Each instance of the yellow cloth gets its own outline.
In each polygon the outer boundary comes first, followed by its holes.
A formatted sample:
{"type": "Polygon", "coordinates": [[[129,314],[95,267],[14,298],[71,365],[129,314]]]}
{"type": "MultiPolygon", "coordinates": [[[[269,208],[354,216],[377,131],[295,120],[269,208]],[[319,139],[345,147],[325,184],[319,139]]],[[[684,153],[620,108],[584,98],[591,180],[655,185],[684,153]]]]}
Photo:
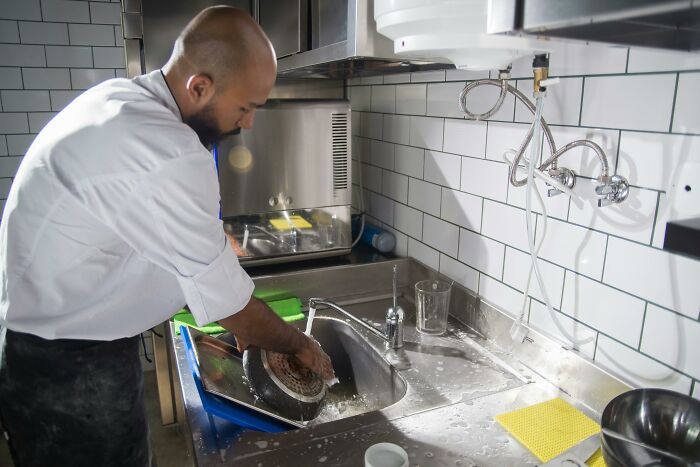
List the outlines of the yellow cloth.
{"type": "Polygon", "coordinates": [[[311,224],[299,215],[293,215],[289,217],[289,221],[285,218],[281,218],[269,220],[271,224],[275,229],[283,231],[286,230],[291,230],[292,226],[300,229],[304,229],[311,228],[313,224],[311,224]]]}
{"type": "MultiPolygon", "coordinates": [[[[587,416],[560,398],[551,400],[496,416],[496,421],[500,424],[537,457],[542,462],[547,462],[592,435],[600,432],[600,426],[587,416]]],[[[606,467],[600,448],[587,462],[590,467],[606,467]]]]}

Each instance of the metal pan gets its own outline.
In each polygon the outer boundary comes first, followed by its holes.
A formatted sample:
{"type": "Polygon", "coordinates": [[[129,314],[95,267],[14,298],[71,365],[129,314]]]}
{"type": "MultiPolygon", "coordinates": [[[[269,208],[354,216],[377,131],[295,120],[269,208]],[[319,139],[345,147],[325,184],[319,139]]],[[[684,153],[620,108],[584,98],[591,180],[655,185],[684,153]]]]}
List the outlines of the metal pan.
{"type": "Polygon", "coordinates": [[[251,386],[255,392],[262,400],[279,413],[288,418],[303,421],[311,420],[317,416],[326,393],[326,385],[321,379],[299,363],[295,357],[261,349],[257,347],[251,346],[243,353],[243,367],[251,386]]]}
{"type": "Polygon", "coordinates": [[[228,334],[215,338],[188,327],[187,332],[189,333],[204,389],[209,392],[252,410],[297,427],[302,427],[306,425],[296,419],[286,417],[257,397],[250,386],[243,367],[242,356],[232,344],[236,341],[228,334]]]}

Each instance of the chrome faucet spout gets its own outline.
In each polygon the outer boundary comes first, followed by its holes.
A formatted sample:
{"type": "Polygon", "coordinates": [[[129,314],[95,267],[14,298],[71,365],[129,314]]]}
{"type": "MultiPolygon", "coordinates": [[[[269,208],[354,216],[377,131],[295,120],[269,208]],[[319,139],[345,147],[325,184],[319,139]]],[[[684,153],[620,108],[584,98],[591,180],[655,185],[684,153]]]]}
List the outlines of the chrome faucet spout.
{"type": "Polygon", "coordinates": [[[393,267],[392,290],[392,306],[387,310],[386,317],[386,333],[390,347],[393,349],[397,349],[403,347],[403,330],[405,314],[404,310],[398,305],[397,285],[398,281],[397,272],[397,266],[396,263],[393,267]]]}
{"type": "Polygon", "coordinates": [[[316,308],[320,305],[329,307],[337,311],[363,327],[390,344],[391,348],[397,348],[403,346],[403,317],[400,321],[401,333],[401,345],[397,347],[392,343],[396,340],[392,335],[388,335],[367,323],[359,319],[338,305],[331,301],[319,298],[309,298],[309,308],[316,308]]]}

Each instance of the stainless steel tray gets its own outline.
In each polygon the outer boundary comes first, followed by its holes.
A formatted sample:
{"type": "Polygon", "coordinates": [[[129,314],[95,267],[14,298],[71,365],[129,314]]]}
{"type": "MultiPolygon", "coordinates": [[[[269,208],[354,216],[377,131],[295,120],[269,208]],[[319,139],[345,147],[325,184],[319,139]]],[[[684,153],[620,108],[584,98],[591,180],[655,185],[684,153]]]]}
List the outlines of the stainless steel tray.
{"type": "Polygon", "coordinates": [[[255,396],[250,387],[243,368],[242,356],[233,344],[233,335],[226,333],[219,339],[188,327],[187,331],[192,343],[203,386],[206,391],[265,415],[297,427],[305,427],[304,423],[297,420],[290,419],[283,416],[255,396]]]}

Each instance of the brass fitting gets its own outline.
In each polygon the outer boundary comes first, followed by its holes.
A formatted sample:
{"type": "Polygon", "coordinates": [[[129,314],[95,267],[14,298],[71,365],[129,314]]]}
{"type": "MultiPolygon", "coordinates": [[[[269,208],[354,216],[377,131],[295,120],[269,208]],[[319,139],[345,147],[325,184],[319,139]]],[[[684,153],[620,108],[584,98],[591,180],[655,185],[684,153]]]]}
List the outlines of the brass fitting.
{"type": "Polygon", "coordinates": [[[548,79],[549,63],[549,56],[546,54],[539,54],[534,57],[532,65],[533,69],[534,78],[533,82],[534,92],[535,97],[547,89],[540,85],[541,81],[548,79]]]}
{"type": "Polygon", "coordinates": [[[538,94],[545,89],[540,87],[540,82],[548,78],[548,71],[549,71],[548,67],[539,67],[537,68],[533,68],[534,80],[533,87],[534,85],[534,94],[538,94]]]}

